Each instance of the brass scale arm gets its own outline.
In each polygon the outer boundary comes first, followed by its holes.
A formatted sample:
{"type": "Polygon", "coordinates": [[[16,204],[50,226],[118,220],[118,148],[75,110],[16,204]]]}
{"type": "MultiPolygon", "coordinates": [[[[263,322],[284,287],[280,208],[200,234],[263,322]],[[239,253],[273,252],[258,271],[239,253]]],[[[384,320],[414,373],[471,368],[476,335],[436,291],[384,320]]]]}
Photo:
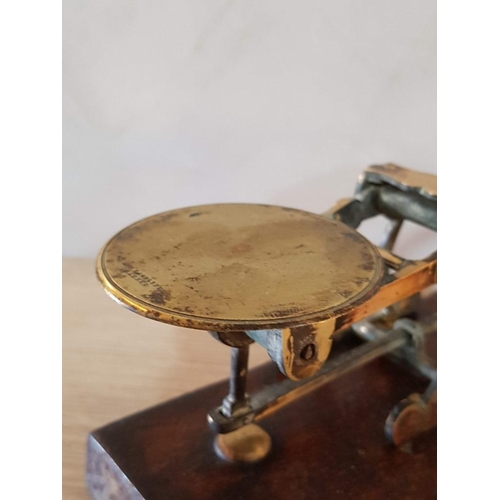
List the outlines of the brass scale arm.
{"type": "Polygon", "coordinates": [[[267,330],[242,332],[239,337],[213,333],[216,338],[232,347],[231,391],[221,406],[210,411],[207,416],[210,425],[219,435],[231,432],[262,418],[324,384],[378,357],[391,353],[432,380],[431,385],[435,387],[436,371],[422,359],[421,336],[436,329],[434,316],[421,324],[408,320],[392,321],[382,329],[378,318],[390,307],[412,297],[437,282],[437,252],[421,260],[404,260],[391,252],[404,220],[409,220],[432,230],[437,231],[437,189],[435,176],[411,171],[391,164],[371,166],[359,178],[354,197],[341,200],[323,214],[326,218],[339,221],[355,229],[364,220],[379,214],[386,215],[391,223],[384,240],[377,248],[385,265],[384,280],[377,292],[361,304],[341,311],[337,316],[315,326],[314,348],[330,350],[332,340],[338,335],[350,328],[368,342],[341,355],[329,357],[319,364],[317,357],[308,366],[307,345],[300,354],[300,360],[290,346],[299,339],[290,339],[298,330],[267,330]],[[248,346],[253,340],[266,348],[270,356],[288,379],[263,389],[249,397],[246,393],[246,362],[248,358],[248,346]]]}

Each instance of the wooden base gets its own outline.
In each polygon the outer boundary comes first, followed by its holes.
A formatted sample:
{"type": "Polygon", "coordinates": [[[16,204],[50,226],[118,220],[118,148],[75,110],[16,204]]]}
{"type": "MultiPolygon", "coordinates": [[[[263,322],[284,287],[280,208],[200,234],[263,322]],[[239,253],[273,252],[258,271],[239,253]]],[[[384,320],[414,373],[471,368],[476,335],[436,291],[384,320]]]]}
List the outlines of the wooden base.
{"type": "MultiPolygon", "coordinates": [[[[214,451],[214,437],[207,425],[206,412],[221,401],[227,390],[226,382],[218,383],[123,419],[95,431],[89,436],[87,477],[89,490],[95,500],[261,499],[268,498],[288,500],[333,499],[408,499],[422,500],[436,498],[436,434],[434,429],[417,439],[404,451],[391,447],[384,438],[384,421],[395,404],[412,393],[425,391],[427,381],[407,372],[386,359],[379,359],[356,371],[352,372],[258,422],[272,437],[272,452],[263,460],[255,464],[236,464],[221,460],[214,451]]],[[[249,378],[250,391],[281,378],[274,364],[270,363],[251,371],[249,378]]],[[[344,348],[356,341],[349,338],[344,348]]]]}

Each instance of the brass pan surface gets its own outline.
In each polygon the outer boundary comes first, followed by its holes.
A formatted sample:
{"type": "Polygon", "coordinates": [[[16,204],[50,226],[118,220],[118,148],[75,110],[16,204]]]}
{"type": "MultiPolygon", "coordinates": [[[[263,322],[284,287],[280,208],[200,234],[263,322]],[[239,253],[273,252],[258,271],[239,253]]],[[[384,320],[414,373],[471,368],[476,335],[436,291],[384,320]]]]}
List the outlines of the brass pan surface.
{"type": "Polygon", "coordinates": [[[287,327],[318,322],[336,315],[343,308],[363,301],[375,292],[383,276],[382,261],[375,247],[356,231],[342,224],[305,211],[275,206],[251,204],[214,204],[173,210],[144,219],[122,230],[105,245],[98,256],[97,273],[107,293],[123,305],[144,316],[167,323],[193,328],[224,332],[287,327]]]}

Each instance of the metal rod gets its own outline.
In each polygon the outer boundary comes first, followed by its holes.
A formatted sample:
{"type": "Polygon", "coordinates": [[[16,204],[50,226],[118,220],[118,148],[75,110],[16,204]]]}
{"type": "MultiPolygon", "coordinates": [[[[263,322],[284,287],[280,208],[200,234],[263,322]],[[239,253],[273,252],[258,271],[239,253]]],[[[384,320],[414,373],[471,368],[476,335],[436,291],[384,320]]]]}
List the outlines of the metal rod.
{"type": "Polygon", "coordinates": [[[375,359],[400,348],[408,342],[408,335],[401,331],[392,331],[383,338],[362,345],[327,361],[319,372],[311,378],[296,382],[288,379],[280,383],[269,386],[251,397],[250,403],[256,414],[256,420],[266,416],[292,401],[301,397],[332,381],[340,376],[364,365],[375,359]]]}
{"type": "Polygon", "coordinates": [[[209,412],[208,417],[209,422],[216,432],[223,433],[230,432],[251,422],[263,418],[294,400],[299,398],[346,373],[356,368],[360,367],[377,358],[393,351],[407,344],[408,336],[405,332],[398,330],[393,330],[383,337],[369,342],[328,360],[323,366],[321,370],[312,377],[296,382],[288,379],[268,386],[250,397],[248,404],[236,415],[228,415],[224,409],[224,405],[209,412]]]}
{"type": "MultiPolygon", "coordinates": [[[[426,356],[422,356],[418,359],[413,359],[409,357],[403,352],[395,352],[390,354],[389,358],[397,362],[403,362],[406,366],[411,368],[418,373],[431,380],[436,377],[436,368],[434,363],[426,358],[426,356]]],[[[387,331],[377,326],[373,321],[368,320],[364,320],[355,324],[350,328],[360,337],[369,342],[385,336],[387,331]]],[[[419,319],[418,324],[421,329],[424,336],[435,332],[437,328],[437,313],[433,313],[419,319]]]]}
{"type": "Polygon", "coordinates": [[[248,396],[246,392],[246,387],[248,367],[249,349],[249,344],[242,347],[231,347],[231,365],[229,383],[229,394],[224,398],[221,410],[226,417],[230,418],[238,412],[247,408],[248,402],[248,396]]]}
{"type": "Polygon", "coordinates": [[[249,346],[243,347],[233,347],[231,350],[231,374],[229,382],[229,394],[235,402],[246,399],[246,391],[247,369],[249,354],[249,346]]]}
{"type": "Polygon", "coordinates": [[[388,227],[384,236],[379,246],[385,250],[392,251],[393,248],[400,231],[403,223],[403,219],[390,219],[388,227]]]}
{"type": "MultiPolygon", "coordinates": [[[[363,320],[356,323],[351,326],[352,330],[362,338],[370,342],[376,339],[383,337],[387,335],[387,330],[378,326],[373,321],[367,320],[363,320]]],[[[418,319],[418,324],[422,329],[423,334],[427,335],[435,332],[437,328],[437,313],[433,313],[418,319]]]]}

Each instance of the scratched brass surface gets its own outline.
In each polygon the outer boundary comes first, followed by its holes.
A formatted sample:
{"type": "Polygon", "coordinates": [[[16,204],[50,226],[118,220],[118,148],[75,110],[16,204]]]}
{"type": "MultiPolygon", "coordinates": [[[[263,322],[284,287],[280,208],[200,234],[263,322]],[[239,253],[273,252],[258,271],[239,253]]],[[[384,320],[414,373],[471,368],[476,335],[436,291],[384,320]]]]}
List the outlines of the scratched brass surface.
{"type": "Polygon", "coordinates": [[[372,244],[354,230],[338,222],[332,222],[318,215],[298,210],[266,205],[242,204],[216,204],[179,209],[149,217],[126,228],[112,238],[101,251],[97,263],[98,276],[107,292],[122,304],[138,313],[156,320],[193,328],[221,331],[253,330],[271,327],[283,328],[298,324],[313,322],[372,295],[379,284],[383,274],[381,258],[372,244]]]}
{"type": "Polygon", "coordinates": [[[383,165],[375,165],[368,167],[362,175],[369,178],[373,175],[378,176],[385,182],[393,185],[403,190],[412,190],[418,192],[426,198],[437,198],[437,176],[433,174],[407,169],[394,164],[387,164],[383,165]]]}

